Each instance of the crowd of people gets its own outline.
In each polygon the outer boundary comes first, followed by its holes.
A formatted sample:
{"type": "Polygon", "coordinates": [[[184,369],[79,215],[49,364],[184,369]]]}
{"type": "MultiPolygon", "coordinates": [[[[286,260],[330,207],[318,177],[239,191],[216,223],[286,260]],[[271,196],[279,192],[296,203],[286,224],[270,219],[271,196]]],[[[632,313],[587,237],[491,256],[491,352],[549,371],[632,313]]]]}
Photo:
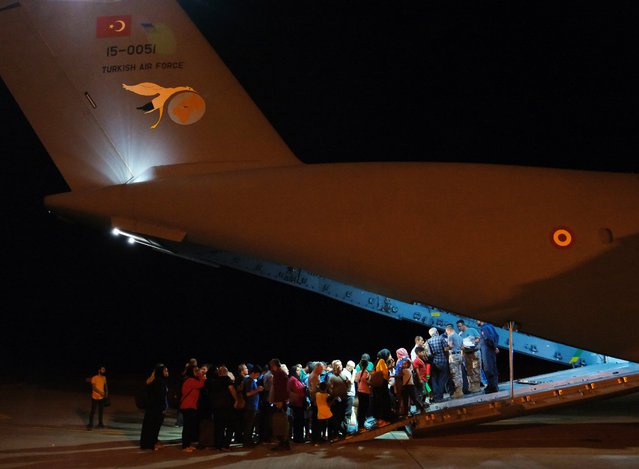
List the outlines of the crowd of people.
{"type": "MultiPolygon", "coordinates": [[[[249,448],[261,443],[273,443],[275,451],[291,449],[291,442],[319,444],[344,438],[350,433],[361,432],[389,424],[408,415],[423,412],[432,404],[478,392],[498,392],[497,352],[498,334],[492,325],[478,321],[479,331],[457,320],[457,332],[451,323],[441,333],[436,327],[430,328],[428,341],[418,335],[410,352],[403,348],[396,349],[394,357],[389,349],[381,349],[372,361],[369,354],[363,353],[358,363],[348,360],[345,365],[338,359],[331,362],[315,361],[288,366],[275,357],[265,365],[241,363],[234,374],[223,364],[200,363],[194,358],[190,359],[181,372],[176,393],[171,392],[168,367],[159,362],[146,380],[144,414],[140,440],[141,449],[157,450],[163,447],[158,438],[167,411],[171,406],[177,409],[177,425],[182,426],[182,451],[187,452],[209,448],[229,452],[232,443],[249,448]]],[[[92,408],[89,425],[92,429],[95,409],[99,410],[99,425],[102,425],[102,399],[108,396],[103,366],[92,381],[92,408]]]]}

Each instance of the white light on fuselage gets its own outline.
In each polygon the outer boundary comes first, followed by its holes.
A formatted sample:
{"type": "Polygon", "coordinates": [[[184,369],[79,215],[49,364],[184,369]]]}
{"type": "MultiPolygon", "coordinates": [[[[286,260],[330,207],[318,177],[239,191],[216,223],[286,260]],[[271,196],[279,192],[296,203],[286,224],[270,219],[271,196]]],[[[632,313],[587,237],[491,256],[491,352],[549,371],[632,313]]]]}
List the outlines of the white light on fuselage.
{"type": "Polygon", "coordinates": [[[119,229],[117,228],[113,228],[111,232],[113,236],[119,236],[121,233],[119,229]]]}
{"type": "Polygon", "coordinates": [[[135,243],[135,239],[133,237],[129,237],[128,239],[128,243],[130,244],[134,244],[135,243]]]}

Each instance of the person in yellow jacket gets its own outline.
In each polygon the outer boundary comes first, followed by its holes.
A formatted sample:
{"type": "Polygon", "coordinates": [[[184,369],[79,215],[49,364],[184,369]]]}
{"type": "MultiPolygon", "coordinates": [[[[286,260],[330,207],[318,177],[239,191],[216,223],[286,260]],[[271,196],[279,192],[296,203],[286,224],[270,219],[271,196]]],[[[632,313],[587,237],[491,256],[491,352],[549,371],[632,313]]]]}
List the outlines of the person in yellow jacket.
{"type": "MultiPolygon", "coordinates": [[[[317,391],[315,395],[317,407],[317,428],[319,435],[316,441],[325,441],[325,435],[327,431],[327,424],[333,415],[330,408],[332,399],[328,391],[328,384],[324,381],[319,383],[317,391]]],[[[319,443],[315,443],[316,447],[319,443]]]]}
{"type": "Polygon", "coordinates": [[[104,403],[104,399],[108,397],[108,388],[106,374],[106,369],[104,366],[100,366],[96,375],[95,375],[90,379],[91,389],[91,408],[87,430],[93,430],[93,424],[96,408],[98,411],[98,423],[97,428],[104,428],[103,419],[104,403]]]}

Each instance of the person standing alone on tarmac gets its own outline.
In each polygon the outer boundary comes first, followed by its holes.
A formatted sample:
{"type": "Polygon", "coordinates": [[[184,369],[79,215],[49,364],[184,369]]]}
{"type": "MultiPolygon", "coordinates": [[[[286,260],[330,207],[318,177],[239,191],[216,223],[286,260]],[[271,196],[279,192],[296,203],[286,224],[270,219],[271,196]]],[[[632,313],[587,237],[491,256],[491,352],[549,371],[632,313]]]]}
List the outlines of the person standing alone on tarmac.
{"type": "Polygon", "coordinates": [[[98,413],[98,423],[97,428],[104,428],[103,419],[104,403],[104,399],[108,397],[108,389],[106,375],[106,369],[104,366],[100,366],[96,375],[95,375],[90,379],[91,387],[91,408],[87,430],[92,430],[95,412],[97,407],[98,413]]]}

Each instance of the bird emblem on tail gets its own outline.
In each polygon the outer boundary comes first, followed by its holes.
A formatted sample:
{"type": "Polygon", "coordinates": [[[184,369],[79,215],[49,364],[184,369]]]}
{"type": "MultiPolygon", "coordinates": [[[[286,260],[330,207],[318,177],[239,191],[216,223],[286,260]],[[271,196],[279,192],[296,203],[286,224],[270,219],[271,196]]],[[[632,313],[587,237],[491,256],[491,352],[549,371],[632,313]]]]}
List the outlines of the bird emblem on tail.
{"type": "Polygon", "coordinates": [[[182,125],[192,124],[201,118],[204,113],[205,105],[203,100],[192,87],[188,86],[168,87],[164,87],[154,83],[148,82],[143,82],[133,85],[121,84],[124,89],[142,96],[155,96],[152,100],[137,108],[147,114],[159,110],[159,116],[157,120],[151,127],[153,129],[157,127],[163,116],[166,103],[174,96],[179,93],[188,92],[189,94],[174,105],[170,106],[170,111],[171,119],[175,122],[182,125]]]}

